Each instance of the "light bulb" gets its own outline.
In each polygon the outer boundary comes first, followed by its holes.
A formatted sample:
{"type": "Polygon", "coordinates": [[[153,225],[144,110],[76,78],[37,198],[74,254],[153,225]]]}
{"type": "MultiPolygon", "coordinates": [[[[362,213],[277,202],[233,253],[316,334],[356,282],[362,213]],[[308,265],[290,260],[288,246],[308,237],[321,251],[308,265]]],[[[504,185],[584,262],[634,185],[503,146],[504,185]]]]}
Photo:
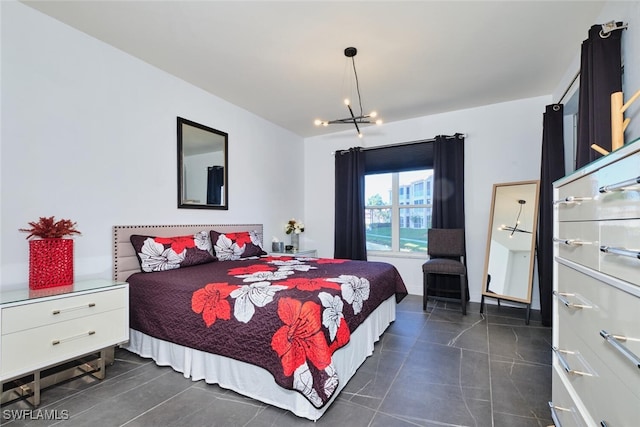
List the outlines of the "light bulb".
{"type": "Polygon", "coordinates": [[[350,106],[350,102],[348,98],[344,99],[344,104],[348,106],[349,104],[350,106]]]}
{"type": "Polygon", "coordinates": [[[371,112],[369,116],[373,118],[375,118],[377,116],[377,112],[373,111],[375,112],[371,112]]]}
{"type": "Polygon", "coordinates": [[[363,135],[360,131],[358,134],[359,139],[360,138],[364,137],[363,136],[363,135]]]}
{"type": "Polygon", "coordinates": [[[320,126],[322,123],[322,121],[318,119],[317,118],[314,122],[314,123],[316,126],[320,126]]]}
{"type": "Polygon", "coordinates": [[[379,119],[375,121],[376,126],[377,125],[381,125],[383,123],[381,119],[379,119]]]}

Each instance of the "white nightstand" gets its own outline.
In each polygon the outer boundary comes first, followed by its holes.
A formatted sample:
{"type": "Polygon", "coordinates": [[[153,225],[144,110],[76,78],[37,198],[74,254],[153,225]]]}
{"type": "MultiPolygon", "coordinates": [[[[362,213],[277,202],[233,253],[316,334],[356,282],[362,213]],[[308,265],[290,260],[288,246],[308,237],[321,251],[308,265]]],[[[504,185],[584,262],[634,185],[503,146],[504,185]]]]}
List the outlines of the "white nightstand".
{"type": "Polygon", "coordinates": [[[317,257],[317,250],[315,249],[309,249],[305,250],[301,249],[301,250],[294,251],[274,252],[270,252],[269,255],[272,256],[285,256],[306,257],[313,257],[313,258],[317,257]]]}
{"type": "Polygon", "coordinates": [[[100,379],[104,378],[105,362],[115,345],[129,341],[129,311],[128,284],[104,280],[88,280],[70,285],[36,290],[25,289],[0,292],[0,384],[12,382],[11,388],[2,394],[2,403],[18,396],[26,396],[32,405],[38,406],[40,402],[40,389],[79,375],[90,373],[100,379]],[[62,371],[48,368],[60,367],[63,363],[62,371]],[[66,363],[74,361],[79,363],[66,363]]]}

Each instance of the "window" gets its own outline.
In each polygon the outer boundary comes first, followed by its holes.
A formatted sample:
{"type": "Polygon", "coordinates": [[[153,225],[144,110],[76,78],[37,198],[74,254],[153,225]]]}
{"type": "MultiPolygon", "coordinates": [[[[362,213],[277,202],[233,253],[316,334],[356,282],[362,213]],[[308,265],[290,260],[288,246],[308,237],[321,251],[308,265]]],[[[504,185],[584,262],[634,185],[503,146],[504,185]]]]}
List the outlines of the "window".
{"type": "Polygon", "coordinates": [[[422,170],[369,174],[365,175],[365,215],[367,246],[367,251],[418,253],[427,253],[427,230],[431,225],[431,208],[430,199],[425,204],[424,193],[430,194],[433,181],[433,169],[423,169],[422,170]]]}

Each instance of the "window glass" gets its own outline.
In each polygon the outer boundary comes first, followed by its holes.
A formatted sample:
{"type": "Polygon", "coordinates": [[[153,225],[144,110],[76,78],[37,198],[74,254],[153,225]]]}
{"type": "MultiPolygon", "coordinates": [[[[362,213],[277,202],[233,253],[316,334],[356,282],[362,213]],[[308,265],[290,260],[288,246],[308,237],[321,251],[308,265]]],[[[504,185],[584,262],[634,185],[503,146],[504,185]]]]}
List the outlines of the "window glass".
{"type": "Polygon", "coordinates": [[[425,200],[425,194],[430,195],[432,190],[433,172],[430,168],[424,170],[365,175],[365,220],[367,227],[367,251],[409,252],[414,253],[427,253],[427,231],[431,224],[431,199],[425,200]]]}

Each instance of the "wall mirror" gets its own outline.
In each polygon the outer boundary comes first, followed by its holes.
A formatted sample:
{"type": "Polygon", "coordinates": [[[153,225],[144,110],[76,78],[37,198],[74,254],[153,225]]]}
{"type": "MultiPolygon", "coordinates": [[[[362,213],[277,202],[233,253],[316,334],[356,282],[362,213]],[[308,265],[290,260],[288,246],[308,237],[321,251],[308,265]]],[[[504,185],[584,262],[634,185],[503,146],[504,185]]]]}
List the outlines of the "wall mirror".
{"type": "Polygon", "coordinates": [[[526,304],[526,322],[529,323],[529,318],[531,299],[538,211],[539,180],[494,184],[487,242],[481,308],[481,314],[484,307],[484,297],[498,298],[498,305],[500,300],[504,300],[526,304]]]}
{"type": "Polygon", "coordinates": [[[178,208],[213,209],[228,210],[228,134],[212,128],[178,117],[177,121],[178,195],[178,208]]]}

